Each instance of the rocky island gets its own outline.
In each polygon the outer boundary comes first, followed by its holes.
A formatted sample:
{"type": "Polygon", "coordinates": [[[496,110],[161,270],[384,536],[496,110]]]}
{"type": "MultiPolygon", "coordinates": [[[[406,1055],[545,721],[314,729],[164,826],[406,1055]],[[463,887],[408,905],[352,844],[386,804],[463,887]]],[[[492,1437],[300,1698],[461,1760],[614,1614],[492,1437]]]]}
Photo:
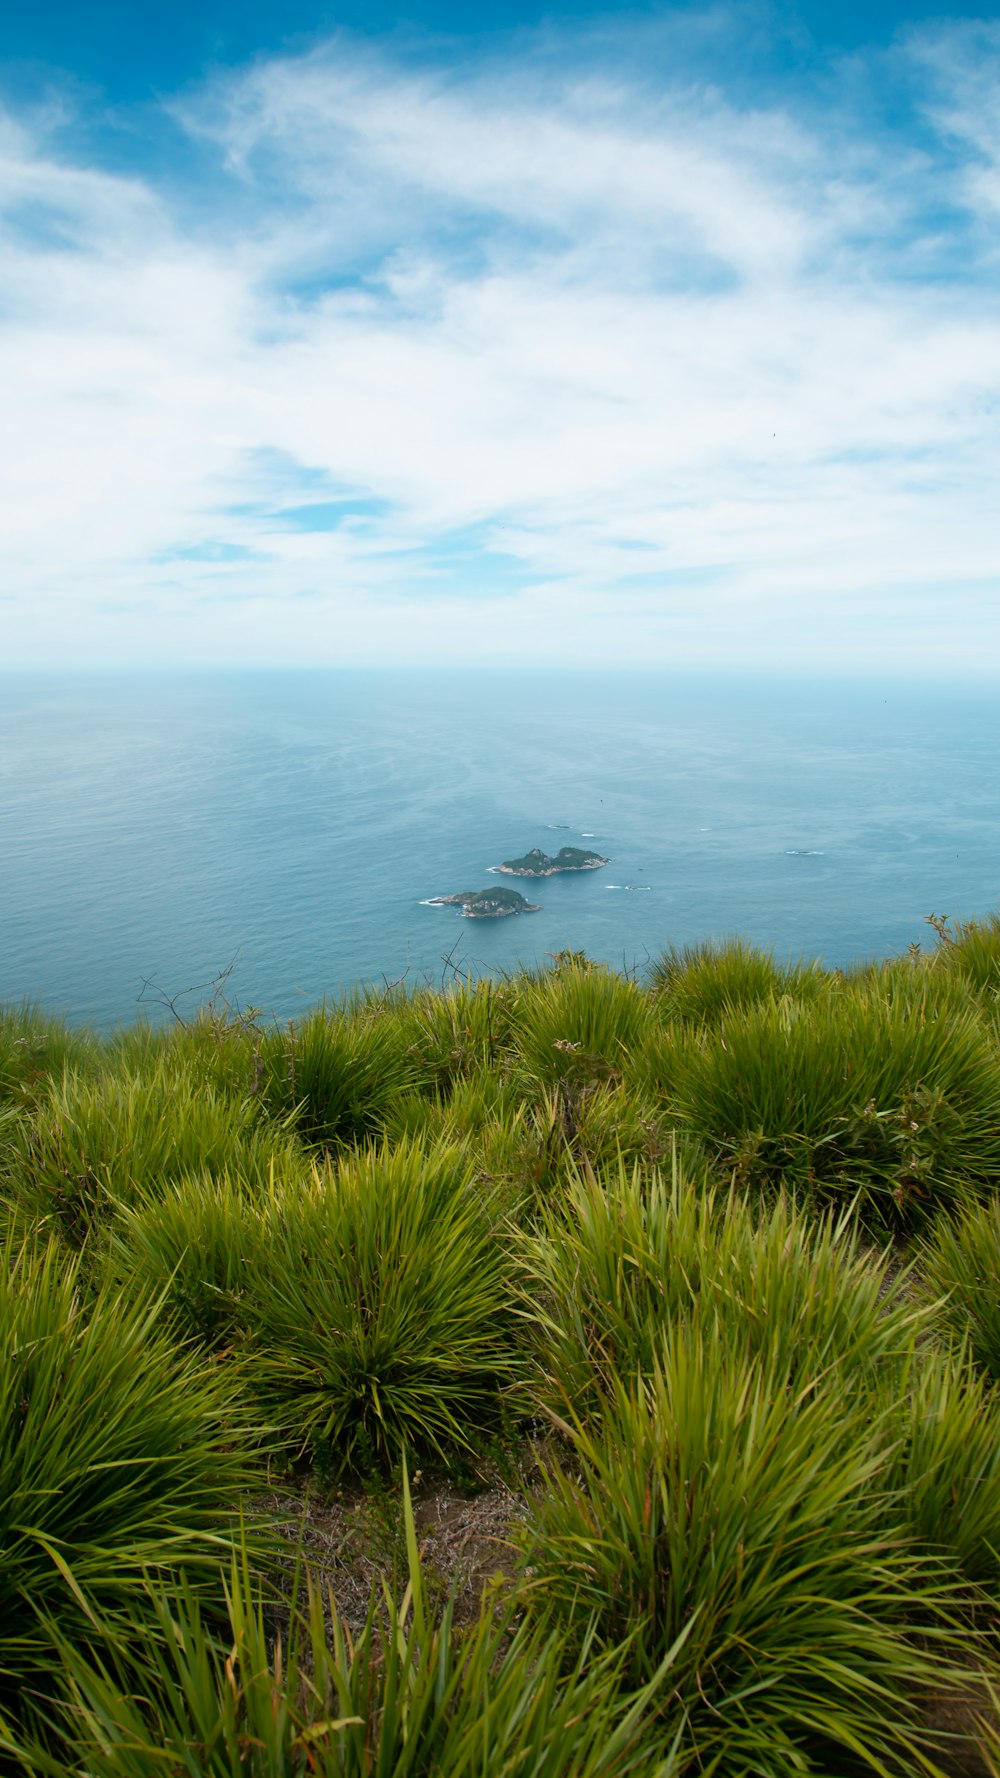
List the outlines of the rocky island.
{"type": "Polygon", "coordinates": [[[527,877],[542,877],[564,872],[596,869],[604,866],[610,861],[599,854],[576,847],[563,846],[554,857],[548,855],[538,847],[533,848],[523,856],[491,868],[492,872],[527,877]]]}
{"type": "Polygon", "coordinates": [[[473,891],[431,898],[426,905],[459,906],[464,917],[476,919],[501,917],[514,914],[541,911],[537,904],[531,904],[518,892],[506,889],[473,891]]]}

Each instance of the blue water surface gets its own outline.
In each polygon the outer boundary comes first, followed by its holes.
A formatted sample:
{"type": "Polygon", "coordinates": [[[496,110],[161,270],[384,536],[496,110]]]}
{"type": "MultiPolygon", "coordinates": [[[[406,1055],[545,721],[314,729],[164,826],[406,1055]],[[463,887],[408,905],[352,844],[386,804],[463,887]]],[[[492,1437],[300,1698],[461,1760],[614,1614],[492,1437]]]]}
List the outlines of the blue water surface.
{"type": "Polygon", "coordinates": [[[161,995],[180,995],[182,1009],[235,957],[230,996],[284,1018],[356,984],[401,978],[439,981],[456,968],[497,973],[568,947],[641,972],[665,946],[740,933],[784,956],[820,956],[832,966],[930,941],[926,915],[978,916],[1000,905],[1000,703],[990,687],[703,677],[699,675],[345,672],[0,678],[0,1000],[27,1000],[105,1028],[162,1012],[161,995]],[[477,923],[423,903],[428,897],[497,884],[488,867],[537,844],[552,852],[565,843],[590,846],[611,858],[607,869],[522,885],[541,913],[477,923]]]}

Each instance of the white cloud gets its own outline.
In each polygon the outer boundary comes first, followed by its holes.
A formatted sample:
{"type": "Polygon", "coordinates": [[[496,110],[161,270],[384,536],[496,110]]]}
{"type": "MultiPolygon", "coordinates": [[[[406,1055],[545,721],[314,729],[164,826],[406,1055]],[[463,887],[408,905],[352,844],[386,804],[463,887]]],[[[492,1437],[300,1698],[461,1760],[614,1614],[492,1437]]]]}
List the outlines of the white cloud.
{"type": "Polygon", "coordinates": [[[208,175],[200,196],[158,173],[111,174],[64,149],[65,118],[8,122],[0,135],[0,374],[7,420],[0,456],[5,652],[9,659],[334,661],[352,658],[662,660],[942,660],[941,627],[960,617],[947,649],[979,667],[999,638],[996,560],[1000,336],[987,225],[996,170],[987,63],[980,41],[971,86],[967,37],[941,29],[897,52],[885,75],[925,82],[928,119],[919,143],[795,100],[750,110],[676,73],[661,85],[531,57],[418,73],[340,40],[322,52],[220,78],[174,110],[208,175]],[[323,502],[315,529],[297,508],[323,502]]]}

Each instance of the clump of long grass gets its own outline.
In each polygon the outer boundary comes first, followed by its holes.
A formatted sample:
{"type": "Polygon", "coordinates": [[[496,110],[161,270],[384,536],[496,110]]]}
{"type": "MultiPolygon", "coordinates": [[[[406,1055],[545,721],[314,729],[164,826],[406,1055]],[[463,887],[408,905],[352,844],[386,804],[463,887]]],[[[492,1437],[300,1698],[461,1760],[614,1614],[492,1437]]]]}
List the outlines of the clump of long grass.
{"type": "Polygon", "coordinates": [[[502,1129],[496,1124],[492,1164],[500,1161],[520,1190],[528,1217],[532,1201],[558,1197],[566,1183],[581,1171],[601,1177],[608,1172],[615,1173],[623,1162],[649,1168],[670,1153],[672,1134],[666,1127],[662,1112],[635,1088],[623,1082],[564,1079],[521,1105],[519,1113],[502,1129]]]}
{"type": "MultiPolygon", "coordinates": [[[[224,1172],[217,1176],[194,1175],[136,1204],[122,1205],[108,1234],[101,1263],[104,1273],[135,1298],[158,1301],[160,1321],[172,1327],[176,1337],[217,1351],[228,1347],[245,1328],[248,1281],[261,1241],[264,1194],[237,1175],[224,1172]]],[[[272,1170],[267,1191],[305,1189],[309,1175],[306,1158],[293,1156],[294,1162],[272,1170]]]]}
{"type": "Polygon", "coordinates": [[[109,1045],[108,1058],[113,1068],[133,1074],[148,1074],[162,1065],[238,1100],[252,1097],[259,1087],[259,1053],[265,1030],[254,1018],[224,1013],[212,1006],[202,1008],[192,1019],[165,1027],[141,1024],[116,1034],[109,1045]]]}
{"type": "Polygon", "coordinates": [[[574,962],[519,985],[512,1042],[527,1084],[540,1083],[543,1088],[562,1081],[606,1080],[618,1076],[629,1052],[640,1045],[653,1024],[649,998],[635,981],[593,964],[574,962]]]}
{"type": "Polygon", "coordinates": [[[988,1778],[1000,1778],[1000,1665],[995,1656],[981,1670],[981,1691],[976,1721],[975,1745],[988,1778]]]}
{"type": "Polygon", "coordinates": [[[929,1349],[925,1341],[901,1364],[887,1366],[882,1393],[887,1409],[885,1427],[892,1454],[885,1481],[887,1515],[902,1525],[921,1547],[950,1562],[968,1583],[995,1591],[1000,1575],[1000,1399],[995,1388],[974,1371],[965,1353],[929,1349]]]}
{"type": "Polygon", "coordinates": [[[391,1143],[401,1138],[423,1137],[429,1140],[463,1140],[476,1145],[488,1125],[496,1121],[510,1121],[522,1112],[525,1103],[510,1076],[498,1069],[481,1068],[466,1076],[458,1077],[450,1088],[430,1094],[416,1087],[397,1098],[384,1116],[383,1139],[391,1143]]]}
{"type": "Polygon", "coordinates": [[[1000,1059],[976,1008],[951,1005],[913,971],[911,985],[889,992],[865,983],[811,1006],[783,998],[725,1018],[718,1027],[673,1046],[665,1099],[678,1122],[695,1133],[740,1182],[759,1185],[784,1183],[819,1193],[861,1193],[861,1211],[881,1223],[914,1223],[938,1207],[988,1186],[1000,1169],[1000,1059]]]}
{"type": "Polygon", "coordinates": [[[867,1394],[858,1399],[843,1375],[789,1390],[786,1369],[752,1357],[698,1315],[667,1333],[650,1373],[634,1381],[614,1380],[605,1413],[595,1430],[568,1419],[569,1462],[550,1470],[546,1492],[533,1503],[521,1595],[543,1623],[595,1638],[605,1649],[627,1647],[625,1678],[634,1685],[648,1680],[668,1650],[677,1651],[661,1695],[665,1743],[679,1733],[678,1768],[684,1774],[714,1770],[767,1778],[857,1768],[896,1774],[920,1769],[927,1745],[916,1711],[923,1690],[964,1684],[959,1634],[949,1623],[953,1571],[913,1552],[903,1530],[885,1526],[884,1486],[888,1455],[867,1394]]]}
{"type": "Polygon", "coordinates": [[[510,1042],[515,996],[511,983],[468,980],[450,985],[439,992],[426,990],[414,995],[397,1016],[401,1018],[422,1089],[447,1094],[453,1084],[494,1069],[510,1042]]]}
{"type": "Polygon", "coordinates": [[[31,1005],[0,1008],[0,1107],[6,1102],[15,1106],[31,1105],[40,1092],[45,1092],[51,1079],[69,1069],[84,1074],[95,1066],[97,1047],[91,1033],[71,1031],[62,1020],[46,1015],[31,1005]]]}
{"type": "Polygon", "coordinates": [[[694,1025],[714,1025],[731,1014],[786,996],[809,1003],[830,990],[831,982],[817,965],[779,964],[772,954],[736,937],[719,942],[710,941],[682,947],[670,946],[651,967],[650,978],[660,1015],[694,1025]]]}
{"type": "Polygon", "coordinates": [[[330,1148],[356,1143],[381,1132],[383,1122],[394,1103],[417,1083],[419,1070],[409,1042],[408,1022],[390,1010],[349,1008],[319,1009],[300,1022],[266,1035],[259,1048],[260,1094],[269,1112],[280,1119],[292,1118],[301,1138],[311,1145],[330,1148]]]}
{"type": "Polygon", "coordinates": [[[117,1204],[148,1198],[189,1174],[220,1174],[229,1168],[265,1185],[274,1153],[290,1140],[286,1133],[262,1125],[257,1107],[249,1101],[239,1102],[163,1062],[147,1075],[103,1073],[92,1079],[69,1073],[50,1084],[31,1118],[16,1130],[9,1159],[14,1189],[40,1215],[54,1215],[69,1240],[80,1244],[95,1225],[107,1220],[117,1204]]]}
{"type": "Polygon", "coordinates": [[[692,1176],[676,1159],[670,1172],[621,1167],[603,1180],[580,1173],[546,1207],[539,1229],[524,1239],[526,1310],[534,1332],[535,1392],[559,1412],[594,1413],[618,1381],[650,1373],[665,1335],[694,1316],[723,1328],[739,1350],[784,1370],[791,1386],[838,1370],[871,1390],[881,1368],[908,1352],[919,1315],[897,1292],[885,1294],[887,1260],[862,1250],[851,1214],[818,1217],[783,1197],[764,1208],[692,1176]]]}
{"type": "Polygon", "coordinates": [[[252,1343],[252,1376],[291,1447],[308,1453],[328,1473],[396,1464],[406,1448],[447,1459],[502,1423],[501,1394],[514,1375],[513,1312],[509,1250],[463,1146],[402,1142],[351,1156],[316,1171],[310,1189],[277,1195],[267,1206],[257,1250],[248,1269],[246,1302],[252,1343]]]}
{"type": "MultiPolygon", "coordinates": [[[[152,1778],[165,1770],[198,1774],[198,1778],[289,1778],[309,1772],[320,1778],[518,1778],[613,1778],[674,1778],[672,1760],[652,1761],[642,1733],[653,1690],[622,1698],[620,1652],[595,1656],[587,1643],[569,1654],[564,1635],[519,1623],[512,1604],[486,1605],[473,1629],[457,1634],[450,1602],[437,1620],[428,1609],[408,1490],[404,1491],[408,1578],[401,1592],[384,1581],[359,1632],[348,1634],[331,1599],[325,1615],[320,1594],[310,1586],[303,1610],[293,1605],[289,1634],[275,1645],[246,1560],[233,1559],[227,1587],[228,1626],[221,1640],[207,1628],[191,1591],[150,1594],[160,1633],[131,1692],[112,1663],[88,1659],[67,1642],[61,1651],[69,1674],[70,1702],[65,1714],[66,1754],[86,1778],[152,1778]]],[[[62,1778],[68,1770],[34,1748],[33,1770],[62,1778]]]]}
{"type": "Polygon", "coordinates": [[[78,1262],[54,1245],[39,1254],[21,1250],[0,1267],[0,1620],[4,1627],[0,1669],[0,1716],[15,1717],[21,1704],[50,1696],[58,1677],[53,1672],[53,1635],[83,1643],[128,1633],[131,1611],[150,1577],[184,1569],[194,1590],[216,1596],[219,1557],[225,1554],[239,1493],[250,1476],[236,1436],[244,1417],[234,1385],[173,1346],[157,1328],[155,1305],[139,1309],[108,1291],[84,1300],[78,1288],[78,1262]]]}
{"type": "Polygon", "coordinates": [[[944,920],[933,920],[940,942],[935,958],[936,967],[947,974],[955,976],[975,992],[989,1008],[994,1009],[1000,999],[1000,914],[994,913],[979,919],[951,924],[944,920]]]}
{"type": "Polygon", "coordinates": [[[959,1344],[965,1343],[972,1357],[994,1381],[1000,1382],[1000,1208],[995,1197],[969,1207],[958,1218],[939,1217],[921,1246],[919,1268],[924,1293],[935,1305],[937,1323],[959,1344]]]}

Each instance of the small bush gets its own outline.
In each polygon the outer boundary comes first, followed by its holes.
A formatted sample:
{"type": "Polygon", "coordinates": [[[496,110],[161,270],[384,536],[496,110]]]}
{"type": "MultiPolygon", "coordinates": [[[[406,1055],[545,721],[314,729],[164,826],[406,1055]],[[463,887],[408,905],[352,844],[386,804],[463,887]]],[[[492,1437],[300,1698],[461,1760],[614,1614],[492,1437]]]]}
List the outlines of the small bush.
{"type": "Polygon", "coordinates": [[[407,1447],[446,1459],[501,1423],[501,1392],[513,1377],[512,1306],[508,1254],[463,1148],[405,1143],[365,1152],[316,1173],[311,1190],[277,1196],[268,1206],[257,1256],[250,1268],[247,1299],[253,1343],[253,1376],[287,1438],[327,1472],[394,1464],[407,1447]]]}
{"type": "Polygon", "coordinates": [[[54,1246],[39,1254],[22,1252],[0,1267],[0,1621],[5,1626],[0,1671],[0,1716],[15,1717],[21,1703],[52,1694],[53,1634],[81,1643],[118,1634],[149,1577],[186,1569],[193,1587],[215,1598],[219,1555],[224,1554],[239,1492],[248,1482],[248,1467],[232,1438],[243,1416],[232,1385],[172,1348],[155,1326],[155,1307],[138,1310],[106,1291],[82,1307],[73,1259],[54,1246]]]}

